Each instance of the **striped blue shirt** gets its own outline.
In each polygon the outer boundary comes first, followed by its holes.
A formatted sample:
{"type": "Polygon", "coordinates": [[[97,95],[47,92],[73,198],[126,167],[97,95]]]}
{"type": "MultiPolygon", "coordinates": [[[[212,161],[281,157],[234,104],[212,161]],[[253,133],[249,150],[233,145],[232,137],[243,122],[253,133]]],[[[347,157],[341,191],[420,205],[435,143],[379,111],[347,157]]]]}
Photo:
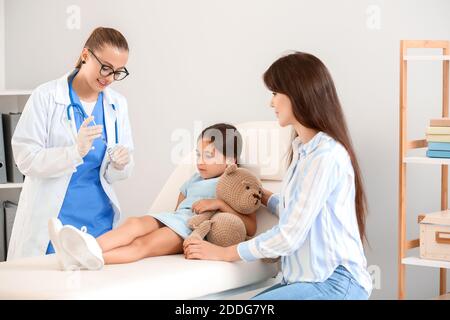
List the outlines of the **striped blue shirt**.
{"type": "Polygon", "coordinates": [[[342,145],[323,132],[318,132],[307,144],[302,144],[298,137],[293,142],[293,160],[284,177],[280,194],[273,194],[268,201],[268,207],[271,212],[279,217],[279,223],[269,230],[247,241],[240,243],[237,248],[242,261],[250,261],[262,258],[273,258],[281,256],[282,283],[287,284],[298,282],[322,282],[328,279],[339,265],[343,265],[366,291],[370,296],[372,289],[372,282],[369,274],[357,222],[355,207],[355,180],[353,167],[347,151],[342,145]]]}

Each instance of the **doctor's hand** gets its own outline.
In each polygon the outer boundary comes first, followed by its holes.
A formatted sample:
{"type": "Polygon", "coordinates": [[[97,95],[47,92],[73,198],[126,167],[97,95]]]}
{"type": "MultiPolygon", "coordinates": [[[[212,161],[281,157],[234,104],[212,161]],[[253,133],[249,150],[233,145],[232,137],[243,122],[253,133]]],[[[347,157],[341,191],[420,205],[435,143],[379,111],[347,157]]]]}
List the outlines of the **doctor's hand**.
{"type": "Polygon", "coordinates": [[[77,138],[77,144],[79,153],[82,158],[86,156],[91,149],[94,140],[102,136],[103,126],[99,125],[93,126],[89,126],[87,125],[95,119],[92,115],[84,120],[80,127],[77,138]]]}
{"type": "Polygon", "coordinates": [[[130,156],[129,152],[127,148],[123,146],[118,146],[112,151],[111,158],[111,162],[114,168],[118,170],[123,170],[125,167],[130,161],[130,156]]]}

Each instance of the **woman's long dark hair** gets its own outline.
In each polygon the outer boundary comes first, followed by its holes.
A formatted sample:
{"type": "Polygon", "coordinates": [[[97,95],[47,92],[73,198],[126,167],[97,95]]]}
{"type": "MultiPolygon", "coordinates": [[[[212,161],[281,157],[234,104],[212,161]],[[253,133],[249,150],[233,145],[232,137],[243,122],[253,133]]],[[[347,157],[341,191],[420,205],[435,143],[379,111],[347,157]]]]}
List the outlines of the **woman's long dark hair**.
{"type": "Polygon", "coordinates": [[[295,52],[280,58],[272,64],[264,74],[263,79],[269,90],[287,95],[290,99],[295,118],[304,127],[324,132],[344,146],[350,157],[355,175],[355,203],[357,219],[361,240],[366,239],[365,226],[367,210],[367,201],[364,190],[360,168],[356,157],[340,102],[331,76],[328,70],[321,60],[310,54],[299,52],[295,52]]]}

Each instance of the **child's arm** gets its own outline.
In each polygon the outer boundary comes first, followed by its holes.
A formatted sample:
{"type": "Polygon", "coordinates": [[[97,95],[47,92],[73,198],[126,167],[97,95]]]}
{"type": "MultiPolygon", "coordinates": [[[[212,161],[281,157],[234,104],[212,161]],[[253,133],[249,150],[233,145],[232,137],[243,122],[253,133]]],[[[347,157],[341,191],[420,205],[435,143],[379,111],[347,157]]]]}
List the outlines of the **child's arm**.
{"type": "Polygon", "coordinates": [[[216,199],[204,199],[196,202],[192,205],[192,210],[197,214],[210,211],[215,211],[217,210],[221,212],[226,212],[234,214],[241,218],[245,225],[248,236],[253,236],[256,232],[256,212],[247,215],[239,213],[229,206],[222,200],[216,199]]]}
{"type": "Polygon", "coordinates": [[[175,210],[177,210],[180,203],[186,198],[183,194],[183,193],[180,192],[177,203],[175,210]]]}
{"type": "Polygon", "coordinates": [[[268,201],[272,195],[274,193],[268,190],[263,188],[262,191],[262,197],[261,201],[264,206],[267,206],[268,205],[268,201]]]}
{"type": "Polygon", "coordinates": [[[242,214],[236,211],[225,203],[224,201],[220,200],[218,200],[220,203],[219,211],[224,212],[228,212],[236,215],[240,217],[244,223],[245,226],[247,231],[247,235],[250,236],[254,236],[256,232],[257,225],[256,218],[256,212],[249,214],[242,214]]]}

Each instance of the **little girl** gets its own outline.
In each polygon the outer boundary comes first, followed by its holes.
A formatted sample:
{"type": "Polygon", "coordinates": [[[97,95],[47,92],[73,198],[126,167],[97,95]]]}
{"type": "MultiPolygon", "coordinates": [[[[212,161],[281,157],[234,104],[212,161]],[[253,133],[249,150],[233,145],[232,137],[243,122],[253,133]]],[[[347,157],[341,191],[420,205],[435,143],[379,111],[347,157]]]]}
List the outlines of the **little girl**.
{"type": "Polygon", "coordinates": [[[237,163],[241,152],[242,138],[234,126],[221,123],[209,127],[203,130],[198,139],[197,146],[197,172],[181,186],[177,206],[174,212],[158,213],[129,218],[120,226],[100,236],[96,239],[90,235],[81,231],[70,225],[63,226],[57,218],[49,220],[49,235],[62,268],[67,269],[75,266],[92,270],[97,270],[102,268],[104,264],[116,264],[133,262],[148,257],[183,253],[183,241],[192,233],[186,222],[195,214],[216,210],[234,213],[244,221],[248,236],[253,236],[256,231],[256,214],[244,215],[235,211],[222,201],[215,198],[217,181],[229,164],[237,163]]]}

